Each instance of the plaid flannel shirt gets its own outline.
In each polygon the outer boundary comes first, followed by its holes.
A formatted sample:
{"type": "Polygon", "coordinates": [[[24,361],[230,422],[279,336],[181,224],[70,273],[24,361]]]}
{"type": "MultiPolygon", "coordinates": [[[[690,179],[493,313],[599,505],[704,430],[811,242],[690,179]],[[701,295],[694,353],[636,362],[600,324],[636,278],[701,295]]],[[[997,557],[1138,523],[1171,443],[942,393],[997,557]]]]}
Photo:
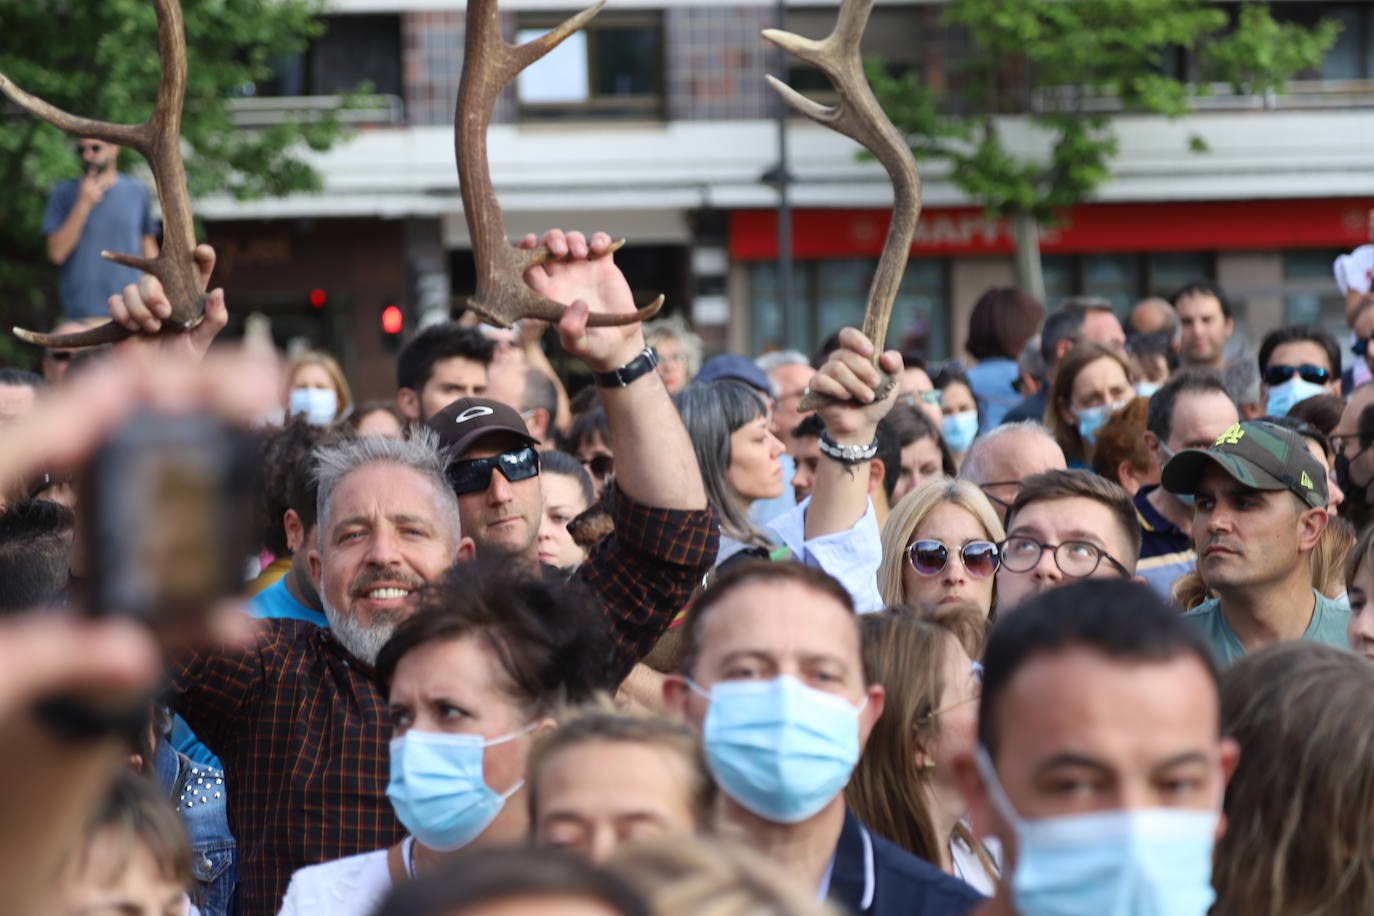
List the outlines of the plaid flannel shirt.
{"type": "MultiPolygon", "coordinates": [[[[241,916],[274,916],[293,872],[301,867],[389,846],[405,836],[385,794],[389,773],[387,702],[368,667],[350,656],[327,630],[298,620],[269,620],[252,647],[195,654],[174,667],[173,706],[224,763],[231,825],[240,850],[239,904],[241,916]]],[[[615,668],[623,676],[654,645],[714,561],[719,532],[711,511],[671,510],[641,506],[618,491],[611,507],[617,531],[596,546],[577,574],[602,602],[616,647],[615,668]]]]}

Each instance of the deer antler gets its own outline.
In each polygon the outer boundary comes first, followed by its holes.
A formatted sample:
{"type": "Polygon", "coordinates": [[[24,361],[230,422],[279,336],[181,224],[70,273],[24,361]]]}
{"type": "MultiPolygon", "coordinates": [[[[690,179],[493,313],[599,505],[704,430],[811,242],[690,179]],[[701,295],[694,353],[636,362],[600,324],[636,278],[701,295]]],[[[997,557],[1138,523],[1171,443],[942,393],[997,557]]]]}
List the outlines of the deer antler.
{"type": "MultiPolygon", "coordinates": [[[[838,106],[823,106],[807,98],[771,75],[766,77],[771,86],[796,110],[822,125],[850,137],[868,149],[886,169],[894,188],[893,214],[881,256],[869,290],[862,330],[875,346],[875,365],[884,344],[895,297],[908,257],[920,210],[920,178],[909,145],[881,109],[864,75],[859,45],[875,0],[842,0],[834,31],[819,42],[777,29],[766,29],[761,34],[776,45],[824,71],[841,97],[838,106]]],[[[799,406],[803,410],[815,409],[833,401],[827,397],[808,393],[799,406]]],[[[875,395],[882,399],[896,380],[886,376],[875,395]]]]}
{"type": "MultiPolygon", "coordinates": [[[[192,215],[180,145],[180,128],[186,76],[187,56],[182,13],[178,0],[154,0],[157,17],[161,77],[154,110],[141,125],[118,124],[75,116],[25,92],[0,73],[0,90],[20,107],[64,131],[79,137],[92,137],[137,150],[150,162],[163,212],[164,238],[160,254],[151,260],[129,254],[101,251],[104,258],[147,272],[160,280],[172,306],[171,316],[162,324],[165,332],[182,332],[196,326],[204,317],[205,297],[193,255],[195,241],[192,215]]],[[[74,348],[119,341],[135,333],[113,321],[79,333],[54,336],[13,328],[15,335],[28,342],[49,347],[74,348]]]]}
{"type": "MultiPolygon", "coordinates": [[[[486,145],[487,129],[496,100],[502,89],[517,75],[591,20],[607,2],[603,0],[571,17],[541,37],[515,47],[502,39],[496,0],[468,0],[464,58],[455,118],[455,142],[461,194],[477,267],[477,290],[467,305],[489,322],[505,327],[526,316],[556,323],[566,307],[537,293],[524,282],[523,272],[550,259],[546,246],[529,249],[516,248],[508,243],[502,212],[491,182],[486,145]]],[[[632,314],[591,313],[588,326],[622,325],[646,320],[656,314],[664,301],[661,295],[653,302],[632,314]]],[[[612,245],[611,252],[625,244],[623,238],[612,245]]]]}

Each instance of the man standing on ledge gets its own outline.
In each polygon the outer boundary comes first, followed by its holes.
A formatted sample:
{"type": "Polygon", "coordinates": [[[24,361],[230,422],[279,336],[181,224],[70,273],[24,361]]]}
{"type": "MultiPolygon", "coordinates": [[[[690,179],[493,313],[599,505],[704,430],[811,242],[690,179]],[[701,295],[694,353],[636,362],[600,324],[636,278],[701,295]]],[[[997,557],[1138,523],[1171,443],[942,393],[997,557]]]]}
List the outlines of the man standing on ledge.
{"type": "Polygon", "coordinates": [[[84,167],[84,176],[57,183],[49,196],[42,226],[50,261],[59,268],[59,290],[64,318],[107,317],[107,298],[140,279],[139,270],[112,262],[100,256],[103,250],[152,258],[158,254],[157,225],[149,210],[149,192],[143,183],[116,170],[120,147],[95,138],[80,138],[75,149],[84,167]]]}

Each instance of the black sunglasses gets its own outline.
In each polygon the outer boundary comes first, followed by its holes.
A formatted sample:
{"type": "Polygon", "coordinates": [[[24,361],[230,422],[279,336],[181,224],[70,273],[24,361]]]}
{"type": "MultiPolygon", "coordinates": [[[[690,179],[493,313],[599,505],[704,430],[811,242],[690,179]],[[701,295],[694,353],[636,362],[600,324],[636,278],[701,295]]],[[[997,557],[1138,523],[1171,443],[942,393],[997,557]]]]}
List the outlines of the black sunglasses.
{"type": "Polygon", "coordinates": [[[590,475],[597,480],[603,480],[614,472],[614,459],[613,455],[603,453],[581,462],[590,475]]]}
{"type": "MultiPolygon", "coordinates": [[[[923,539],[913,542],[906,551],[911,566],[921,576],[936,576],[945,568],[949,560],[950,548],[940,541],[923,539]]],[[[995,572],[1000,562],[1000,552],[997,545],[989,541],[974,540],[959,548],[958,553],[965,568],[975,578],[986,578],[995,572]]]]}
{"type": "Polygon", "coordinates": [[[1275,386],[1285,383],[1296,374],[1303,380],[1309,383],[1321,385],[1327,383],[1331,376],[1329,371],[1325,368],[1310,364],[1303,364],[1297,367],[1285,365],[1269,366],[1264,373],[1264,380],[1268,386],[1275,386]]]}
{"type": "Polygon", "coordinates": [[[490,457],[457,461],[449,467],[448,476],[455,493],[459,496],[486,490],[490,486],[493,470],[499,470],[506,480],[513,483],[538,476],[540,469],[538,453],[531,445],[520,449],[501,453],[490,457]]]}
{"type": "Polygon", "coordinates": [[[104,144],[94,143],[96,144],[79,144],[75,147],[77,155],[82,155],[87,152],[99,153],[105,148],[104,144]]]}

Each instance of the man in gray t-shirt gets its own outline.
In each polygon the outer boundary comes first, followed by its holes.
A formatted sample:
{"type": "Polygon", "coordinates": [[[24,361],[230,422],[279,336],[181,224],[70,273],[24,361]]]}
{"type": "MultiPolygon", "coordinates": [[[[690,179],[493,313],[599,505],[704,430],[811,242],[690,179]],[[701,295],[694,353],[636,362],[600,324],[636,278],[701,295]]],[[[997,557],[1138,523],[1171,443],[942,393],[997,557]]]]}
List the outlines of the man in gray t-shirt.
{"type": "Polygon", "coordinates": [[[108,316],[106,300],[140,277],[140,271],[101,258],[101,250],[152,257],[157,256],[157,224],[149,212],[149,193],[144,184],[116,170],[119,146],[93,138],[81,138],[75,147],[86,171],[82,177],[57,183],[49,197],[41,230],[46,238],[49,259],[59,267],[59,289],[64,317],[71,319],[108,316]]]}
{"type": "Polygon", "coordinates": [[[1209,590],[1217,595],[1184,615],[1201,628],[1221,666],[1272,643],[1303,639],[1346,648],[1346,627],[1351,609],[1326,598],[1312,587],[1312,554],[1329,520],[1326,470],[1297,433],[1266,421],[1249,421],[1231,426],[1207,449],[1183,449],[1162,467],[1161,486],[1175,494],[1193,494],[1195,506],[1191,533],[1198,555],[1198,571],[1209,590]]]}

